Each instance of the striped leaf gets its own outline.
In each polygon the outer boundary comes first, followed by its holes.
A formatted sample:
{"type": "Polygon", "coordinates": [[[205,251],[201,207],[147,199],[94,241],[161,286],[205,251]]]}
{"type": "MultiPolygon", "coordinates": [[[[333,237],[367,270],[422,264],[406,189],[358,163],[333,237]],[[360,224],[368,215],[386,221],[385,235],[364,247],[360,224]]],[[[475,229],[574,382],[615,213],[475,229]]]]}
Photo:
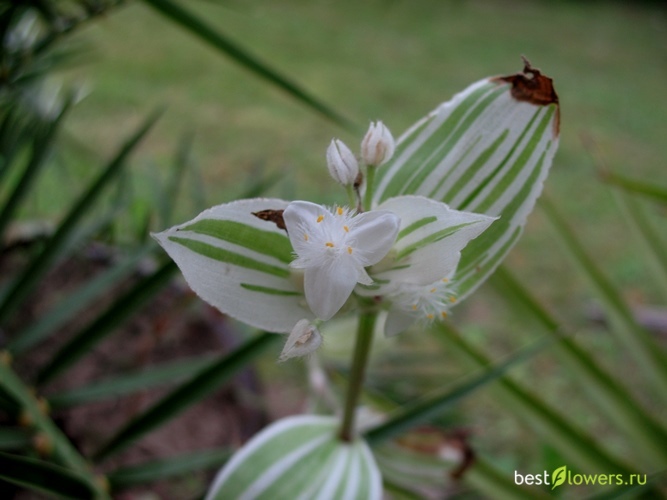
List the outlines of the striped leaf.
{"type": "Polygon", "coordinates": [[[275,499],[279,498],[302,499],[336,499],[340,498],[366,500],[380,499],[382,495],[382,479],[374,459],[366,443],[360,440],[350,443],[343,442],[337,437],[338,421],[333,417],[305,415],[285,418],[273,424],[257,435],[238,452],[219,473],[205,500],[231,499],[275,499]]]}
{"type": "Polygon", "coordinates": [[[200,297],[226,314],[248,324],[267,331],[286,333],[301,319],[312,319],[313,316],[304,301],[302,286],[289,267],[293,257],[292,247],[284,229],[280,229],[277,224],[252,214],[267,211],[280,211],[286,208],[288,202],[281,200],[256,198],[219,205],[203,212],[193,220],[160,233],[153,235],[179,267],[189,285],[200,297]]]}
{"type": "Polygon", "coordinates": [[[500,217],[492,226],[463,250],[460,264],[455,277],[458,284],[459,300],[468,295],[488,277],[517,240],[541,190],[558,145],[559,114],[558,99],[549,79],[526,63],[524,73],[505,77],[490,78],[475,83],[435,110],[408,130],[399,140],[393,161],[377,170],[374,204],[379,204],[398,195],[416,194],[442,201],[454,209],[500,217]]]}

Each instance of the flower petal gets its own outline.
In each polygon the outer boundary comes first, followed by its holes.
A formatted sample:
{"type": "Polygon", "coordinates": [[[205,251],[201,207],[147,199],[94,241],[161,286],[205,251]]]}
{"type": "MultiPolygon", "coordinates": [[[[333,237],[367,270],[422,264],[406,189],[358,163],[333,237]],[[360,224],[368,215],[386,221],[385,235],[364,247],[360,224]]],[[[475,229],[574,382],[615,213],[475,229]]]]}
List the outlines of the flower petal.
{"type": "Polygon", "coordinates": [[[402,283],[426,285],[451,274],[459,262],[461,250],[473,239],[483,232],[496,219],[483,215],[453,210],[443,203],[420,196],[402,196],[387,200],[378,208],[389,210],[397,214],[401,220],[400,230],[389,259],[370,271],[376,281],[386,283],[372,293],[381,294],[393,290],[402,283]]]}
{"type": "Polygon", "coordinates": [[[305,270],[305,279],[304,283],[306,299],[310,308],[320,320],[328,320],[338,312],[350,296],[359,278],[357,268],[345,259],[341,258],[330,262],[326,265],[321,267],[312,267],[305,270]]]}
{"type": "Polygon", "coordinates": [[[389,311],[385,321],[384,330],[385,337],[389,337],[397,335],[405,331],[418,320],[416,315],[400,309],[393,309],[389,311]]]}
{"type": "Polygon", "coordinates": [[[352,220],[352,226],[350,229],[350,239],[354,241],[354,247],[360,251],[356,257],[364,267],[375,264],[384,258],[390,250],[396,239],[401,222],[399,217],[391,211],[383,210],[375,210],[355,216],[352,220]]]}

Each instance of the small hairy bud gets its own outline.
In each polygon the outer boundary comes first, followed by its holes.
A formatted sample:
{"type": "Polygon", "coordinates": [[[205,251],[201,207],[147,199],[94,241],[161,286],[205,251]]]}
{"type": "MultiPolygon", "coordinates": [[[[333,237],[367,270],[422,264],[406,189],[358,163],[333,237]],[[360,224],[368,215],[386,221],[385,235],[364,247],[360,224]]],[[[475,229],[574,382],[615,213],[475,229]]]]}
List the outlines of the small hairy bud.
{"type": "Polygon", "coordinates": [[[359,173],[359,168],[357,160],[349,148],[339,139],[334,139],[328,147],[326,155],[328,168],[332,178],[344,186],[348,186],[353,184],[359,173]]]}
{"type": "Polygon", "coordinates": [[[307,320],[303,319],[298,322],[289,336],[278,361],[285,361],[290,358],[303,356],[311,353],[317,349],[322,343],[322,338],[320,333],[316,326],[312,324],[307,320]]]}
{"type": "Polygon", "coordinates": [[[364,163],[369,166],[378,166],[390,160],[394,153],[395,147],[395,141],[390,131],[380,120],[374,123],[372,122],[361,144],[361,157],[364,163]]]}

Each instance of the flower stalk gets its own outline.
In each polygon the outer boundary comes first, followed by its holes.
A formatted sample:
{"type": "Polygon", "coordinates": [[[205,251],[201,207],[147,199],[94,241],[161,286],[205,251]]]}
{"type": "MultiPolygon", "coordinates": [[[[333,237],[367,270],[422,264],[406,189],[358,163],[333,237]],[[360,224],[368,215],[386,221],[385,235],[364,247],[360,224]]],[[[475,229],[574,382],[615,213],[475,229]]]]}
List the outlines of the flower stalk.
{"type": "Polygon", "coordinates": [[[365,377],[365,373],[371,349],[373,334],[377,317],[377,310],[365,309],[360,314],[355,346],[348,384],[343,417],[339,436],[342,441],[350,442],[354,440],[354,433],[356,409],[363,385],[365,377]]]}
{"type": "Polygon", "coordinates": [[[370,211],[372,208],[373,192],[375,173],[376,167],[368,165],[366,172],[366,189],[364,197],[363,206],[364,211],[370,211]]]}

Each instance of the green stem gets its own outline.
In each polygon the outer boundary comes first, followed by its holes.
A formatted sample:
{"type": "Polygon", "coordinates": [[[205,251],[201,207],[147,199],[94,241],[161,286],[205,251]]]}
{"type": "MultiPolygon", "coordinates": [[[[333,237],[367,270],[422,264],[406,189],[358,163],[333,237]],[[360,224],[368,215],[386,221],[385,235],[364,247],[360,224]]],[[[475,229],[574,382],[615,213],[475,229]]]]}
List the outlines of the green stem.
{"type": "Polygon", "coordinates": [[[368,165],[366,172],[366,191],[365,191],[363,207],[365,211],[371,210],[372,206],[372,201],[374,186],[374,180],[376,167],[368,165]]]}
{"type": "Polygon", "coordinates": [[[352,185],[347,185],[346,187],[345,185],[347,195],[348,197],[348,204],[351,209],[353,209],[358,206],[357,205],[358,203],[356,199],[354,188],[352,185]]]}
{"type": "Polygon", "coordinates": [[[360,315],[355,347],[350,374],[343,418],[339,436],[341,440],[351,442],[354,438],[354,425],[355,411],[364,381],[365,371],[371,348],[374,328],[377,316],[377,311],[364,311],[360,315]]]}

